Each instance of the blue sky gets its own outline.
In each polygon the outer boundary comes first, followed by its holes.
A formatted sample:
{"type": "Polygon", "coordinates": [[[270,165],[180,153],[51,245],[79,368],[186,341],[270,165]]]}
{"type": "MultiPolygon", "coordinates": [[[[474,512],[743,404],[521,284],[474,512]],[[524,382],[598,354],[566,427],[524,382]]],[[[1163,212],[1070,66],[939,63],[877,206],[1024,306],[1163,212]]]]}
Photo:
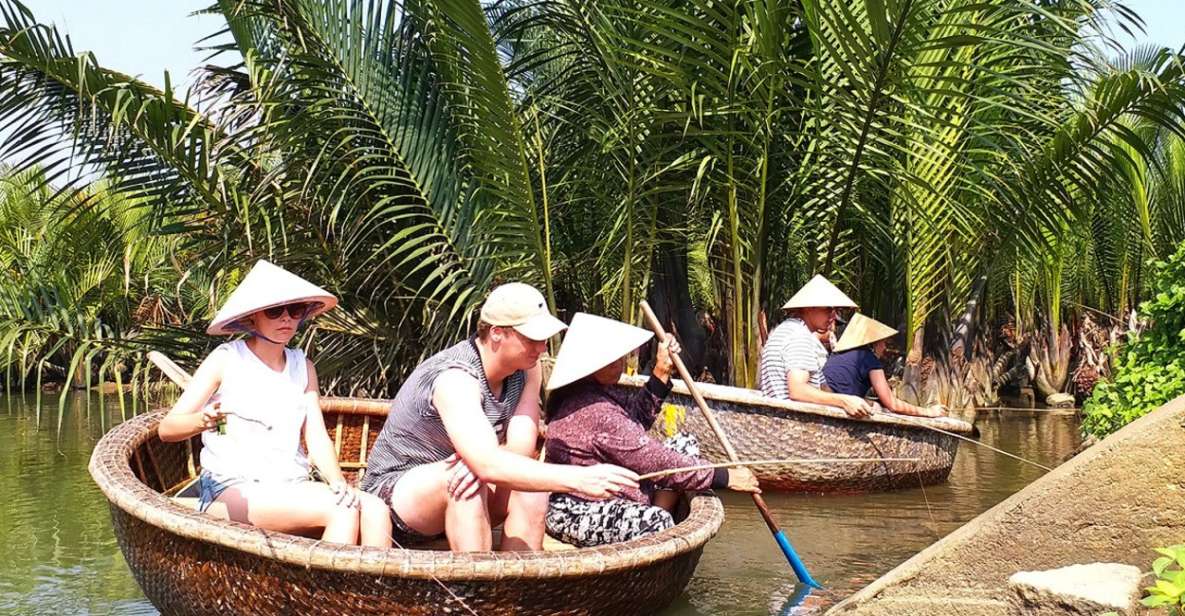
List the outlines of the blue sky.
{"type": "MultiPolygon", "coordinates": [[[[210,5],[210,0],[24,0],[40,21],[53,23],[69,34],[75,49],[93,51],[103,66],[134,75],[158,86],[163,86],[163,72],[168,70],[175,85],[192,82],[190,72],[202,63],[205,54],[193,50],[196,41],[218,31],[223,24],[217,16],[191,14],[210,5]]],[[[1124,4],[1141,15],[1147,23],[1147,32],[1137,39],[1137,43],[1153,43],[1179,49],[1185,42],[1185,0],[1128,0],[1124,4]]],[[[1120,37],[1125,45],[1132,44],[1128,37],[1120,37]]]]}
{"type": "Polygon", "coordinates": [[[192,82],[190,72],[203,63],[208,53],[193,50],[197,41],[219,31],[226,23],[216,15],[191,15],[213,4],[211,0],[23,0],[41,23],[52,23],[69,35],[75,51],[89,50],[95,53],[100,65],[136,76],[159,87],[164,85],[163,74],[167,69],[175,86],[192,82]]]}

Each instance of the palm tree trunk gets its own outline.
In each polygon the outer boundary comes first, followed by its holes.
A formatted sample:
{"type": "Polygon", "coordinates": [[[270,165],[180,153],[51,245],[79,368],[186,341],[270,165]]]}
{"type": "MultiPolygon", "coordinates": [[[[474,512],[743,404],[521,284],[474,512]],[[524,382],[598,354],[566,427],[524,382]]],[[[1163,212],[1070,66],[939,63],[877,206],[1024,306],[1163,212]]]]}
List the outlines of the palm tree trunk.
{"type": "Polygon", "coordinates": [[[687,256],[684,249],[677,250],[669,249],[654,252],[652,281],[648,294],[648,300],[659,321],[676,333],[683,348],[681,356],[693,376],[698,376],[704,367],[707,336],[697,317],[691,298],[687,256]]]}

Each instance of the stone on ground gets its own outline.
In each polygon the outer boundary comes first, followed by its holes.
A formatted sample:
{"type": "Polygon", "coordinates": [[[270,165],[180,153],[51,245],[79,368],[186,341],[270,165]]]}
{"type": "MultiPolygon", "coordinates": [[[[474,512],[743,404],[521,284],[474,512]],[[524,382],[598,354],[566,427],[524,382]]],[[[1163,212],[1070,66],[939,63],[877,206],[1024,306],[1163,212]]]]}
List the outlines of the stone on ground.
{"type": "Polygon", "coordinates": [[[1024,571],[1013,574],[1007,581],[1012,594],[1009,598],[1009,614],[1030,616],[1096,615],[1108,612],[1116,612],[1122,615],[1136,614],[1141,593],[1141,572],[1136,566],[1114,563],[1094,563],[1083,565],[1073,565],[1045,571],[1024,571]]]}

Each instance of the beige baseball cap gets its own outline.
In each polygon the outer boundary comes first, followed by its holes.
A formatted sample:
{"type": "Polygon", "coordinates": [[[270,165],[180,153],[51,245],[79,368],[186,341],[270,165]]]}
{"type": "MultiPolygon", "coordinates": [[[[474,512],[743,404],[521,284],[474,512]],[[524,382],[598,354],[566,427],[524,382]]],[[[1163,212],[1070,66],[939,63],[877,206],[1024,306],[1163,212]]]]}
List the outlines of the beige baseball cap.
{"type": "Polygon", "coordinates": [[[494,289],[488,296],[481,309],[480,316],[481,320],[495,326],[512,327],[528,338],[538,341],[546,340],[564,330],[567,326],[561,321],[549,313],[546,301],[540,292],[528,284],[515,282],[504,284],[494,289]]]}

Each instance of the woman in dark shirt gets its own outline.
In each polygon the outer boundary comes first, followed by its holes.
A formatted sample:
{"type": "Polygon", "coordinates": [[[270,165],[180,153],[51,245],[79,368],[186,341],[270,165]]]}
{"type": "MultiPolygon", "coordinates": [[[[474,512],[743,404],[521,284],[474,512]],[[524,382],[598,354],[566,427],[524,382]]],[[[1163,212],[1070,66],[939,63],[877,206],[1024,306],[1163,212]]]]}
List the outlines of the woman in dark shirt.
{"type": "MultiPolygon", "coordinates": [[[[626,356],[653,336],[648,331],[616,321],[579,312],[572,320],[547,385],[549,391],[546,460],[551,463],[581,465],[613,463],[641,474],[706,464],[698,455],[698,445],[688,435],[676,435],[664,443],[647,434],[670,388],[671,356],[679,350],[660,344],[653,374],[644,387],[634,391],[614,387],[624,371],[626,356]]],[[[592,501],[565,494],[552,494],[546,519],[547,532],[554,538],[582,547],[620,542],[674,526],[668,509],[674,504],[676,492],[728,487],[740,491],[759,492],[755,476],[746,468],[682,471],[641,483],[640,489],[625,490],[615,499],[592,501]]]]}
{"type": "Polygon", "coordinates": [[[897,333],[894,329],[861,314],[855,314],[825,364],[823,372],[827,384],[832,392],[864,397],[870,389],[874,390],[882,406],[894,413],[935,418],[944,414],[946,410],[940,405],[918,407],[897,398],[889,385],[879,358],[885,353],[888,339],[897,333]]]}

